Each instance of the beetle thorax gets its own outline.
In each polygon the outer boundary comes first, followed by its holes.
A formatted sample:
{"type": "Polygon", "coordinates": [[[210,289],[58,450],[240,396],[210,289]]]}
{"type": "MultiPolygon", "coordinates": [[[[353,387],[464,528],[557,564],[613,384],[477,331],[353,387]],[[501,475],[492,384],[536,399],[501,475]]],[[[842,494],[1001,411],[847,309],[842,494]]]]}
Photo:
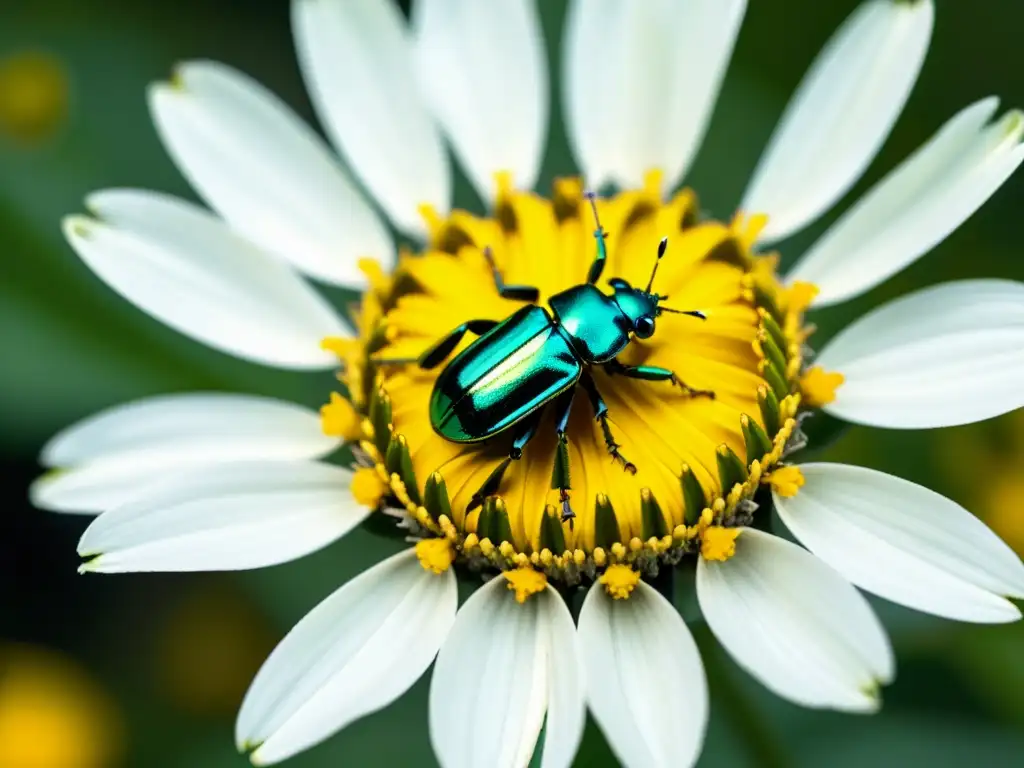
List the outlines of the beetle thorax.
{"type": "Polygon", "coordinates": [[[587,363],[601,363],[613,358],[623,350],[629,341],[632,325],[627,317],[623,314],[614,300],[593,286],[586,284],[574,286],[551,297],[549,302],[555,318],[563,332],[567,335],[583,361],[587,363]]]}

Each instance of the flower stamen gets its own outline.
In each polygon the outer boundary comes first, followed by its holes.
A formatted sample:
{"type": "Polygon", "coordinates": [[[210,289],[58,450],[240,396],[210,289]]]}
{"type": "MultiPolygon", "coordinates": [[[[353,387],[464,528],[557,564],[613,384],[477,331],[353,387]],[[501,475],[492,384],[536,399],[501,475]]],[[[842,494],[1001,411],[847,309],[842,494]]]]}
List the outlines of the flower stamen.
{"type": "Polygon", "coordinates": [[[421,565],[424,569],[439,575],[445,572],[451,566],[455,559],[455,551],[450,541],[445,538],[432,538],[419,541],[415,547],[416,555],[421,565]]]}
{"type": "Polygon", "coordinates": [[[626,565],[616,564],[608,567],[599,580],[609,595],[616,600],[624,600],[630,596],[640,580],[640,574],[626,565]]]}
{"type": "Polygon", "coordinates": [[[547,579],[544,574],[529,567],[519,567],[502,573],[507,582],[507,586],[510,591],[514,591],[517,602],[523,604],[531,596],[544,590],[547,585],[547,579]]]}
{"type": "Polygon", "coordinates": [[[773,491],[784,497],[789,498],[796,496],[800,488],[804,486],[805,479],[800,469],[795,466],[785,466],[777,469],[770,474],[767,479],[773,491]]]}
{"type": "Polygon", "coordinates": [[[714,561],[725,561],[729,559],[735,554],[736,546],[736,540],[743,530],[739,528],[726,528],[719,526],[712,526],[704,530],[701,542],[701,555],[705,560],[714,561]]]}
{"type": "Polygon", "coordinates": [[[836,390],[844,383],[845,377],[840,372],[827,372],[820,366],[814,366],[805,372],[800,381],[800,389],[806,405],[813,407],[820,407],[835,401],[836,390]]]}

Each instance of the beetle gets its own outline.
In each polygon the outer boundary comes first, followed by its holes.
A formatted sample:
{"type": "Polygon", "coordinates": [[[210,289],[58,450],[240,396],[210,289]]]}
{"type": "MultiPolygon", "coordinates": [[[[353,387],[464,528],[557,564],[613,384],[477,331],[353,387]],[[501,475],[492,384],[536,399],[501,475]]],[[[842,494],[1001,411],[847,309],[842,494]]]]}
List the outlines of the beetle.
{"type": "Polygon", "coordinates": [[[606,231],[601,227],[594,194],[588,193],[595,223],[596,254],[585,281],[550,297],[548,309],[538,305],[539,291],[534,287],[505,284],[489,248],[483,249],[498,293],[503,297],[527,304],[503,320],[476,319],[461,323],[417,358],[377,359],[380,364],[417,364],[422,370],[434,369],[449,357],[468,332],[479,337],[448,362],[435,381],[429,402],[430,423],[438,436],[456,443],[481,443],[507,433],[512,437],[508,456],[492,471],[467,505],[468,513],[496,492],[509,465],[522,457],[523,450],[536,433],[548,404],[554,411],[558,443],[551,487],[559,491],[562,522],[575,518],[569,502],[568,420],[577,387],[582,387],[599,422],[609,455],[633,475],[637,468],[621,454],[609,424],[608,410],[588,369],[600,365],[607,373],[641,380],[670,382],[694,397],[714,397],[714,392],[690,388],[669,369],[648,365],[628,366],[616,359],[634,338],[650,339],[655,331],[655,319],[664,312],[707,319],[699,310],[677,310],[659,304],[669,297],[652,292],[653,281],[667,248],[667,237],[660,241],[654,266],[646,288],[640,289],[617,277],[608,281],[614,292],[609,296],[596,287],[607,260],[606,231]]]}

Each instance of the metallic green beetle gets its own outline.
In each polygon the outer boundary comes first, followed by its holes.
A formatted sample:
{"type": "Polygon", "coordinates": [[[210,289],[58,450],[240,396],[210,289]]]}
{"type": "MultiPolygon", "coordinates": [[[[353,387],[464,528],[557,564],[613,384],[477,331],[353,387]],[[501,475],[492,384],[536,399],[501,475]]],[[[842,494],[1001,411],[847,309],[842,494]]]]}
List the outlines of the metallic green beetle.
{"type": "Polygon", "coordinates": [[[667,247],[667,238],[661,240],[649,282],[642,291],[619,277],[608,281],[615,292],[610,297],[595,287],[607,260],[606,233],[599,222],[594,195],[588,194],[595,221],[596,256],[585,282],[554,295],[549,299],[550,311],[537,305],[538,288],[505,284],[488,248],[484,250],[500,296],[528,303],[503,321],[471,320],[458,326],[418,358],[378,360],[386,364],[417,363],[422,369],[433,369],[447,359],[468,332],[480,336],[446,365],[435,382],[429,405],[430,422],[438,435],[456,443],[480,443],[509,432],[512,443],[507,457],[495,468],[472,498],[467,511],[471,511],[496,492],[510,463],[521,458],[525,446],[536,433],[547,403],[552,403],[559,445],[552,475],[552,488],[559,491],[563,522],[574,517],[569,501],[570,481],[566,429],[577,384],[583,388],[599,421],[609,454],[632,474],[637,468],[621,454],[608,422],[608,410],[588,369],[599,364],[607,373],[651,381],[669,381],[695,396],[715,397],[712,392],[690,388],[670,370],[652,365],[626,366],[616,359],[634,337],[647,340],[655,333],[655,318],[666,311],[706,319],[702,312],[671,309],[658,303],[669,297],[650,292],[657,269],[667,247]]]}

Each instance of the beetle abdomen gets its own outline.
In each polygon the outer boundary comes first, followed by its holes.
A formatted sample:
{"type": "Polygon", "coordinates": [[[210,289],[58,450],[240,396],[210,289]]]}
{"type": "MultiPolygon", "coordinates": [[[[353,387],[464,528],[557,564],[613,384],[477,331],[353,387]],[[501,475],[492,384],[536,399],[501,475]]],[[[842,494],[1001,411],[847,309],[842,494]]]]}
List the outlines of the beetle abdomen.
{"type": "Polygon", "coordinates": [[[560,392],[575,384],[581,372],[581,365],[568,342],[542,307],[528,306],[519,310],[457,355],[442,372],[435,383],[430,402],[431,425],[440,436],[455,442],[473,442],[492,437],[538,409],[560,392]]]}

